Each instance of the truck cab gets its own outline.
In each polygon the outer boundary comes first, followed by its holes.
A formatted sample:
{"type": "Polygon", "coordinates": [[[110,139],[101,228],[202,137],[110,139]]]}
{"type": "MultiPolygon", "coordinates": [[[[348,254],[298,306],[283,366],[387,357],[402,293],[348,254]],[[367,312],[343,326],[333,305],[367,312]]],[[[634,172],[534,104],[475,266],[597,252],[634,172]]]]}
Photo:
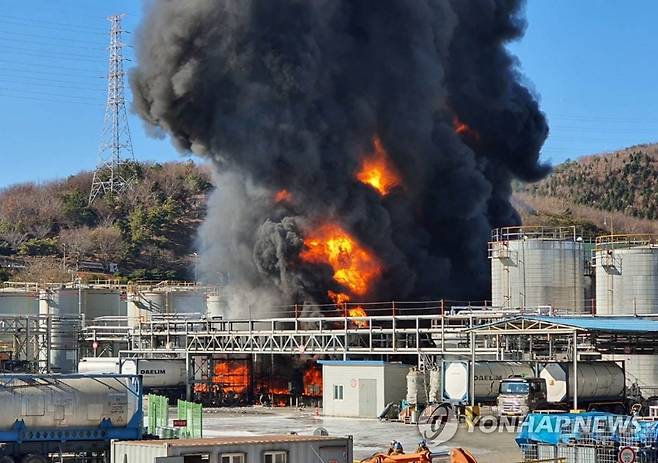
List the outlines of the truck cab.
{"type": "Polygon", "coordinates": [[[546,381],[542,378],[530,378],[512,377],[501,380],[497,400],[497,415],[500,417],[523,417],[533,410],[544,408],[547,404],[547,388],[546,381]]]}

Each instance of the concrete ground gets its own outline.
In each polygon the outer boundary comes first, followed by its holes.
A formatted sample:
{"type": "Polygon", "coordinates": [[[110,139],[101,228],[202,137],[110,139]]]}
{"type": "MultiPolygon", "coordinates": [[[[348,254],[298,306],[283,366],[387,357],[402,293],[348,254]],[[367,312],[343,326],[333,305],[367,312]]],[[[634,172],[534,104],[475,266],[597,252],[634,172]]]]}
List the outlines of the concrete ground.
{"type": "MultiPolygon", "coordinates": [[[[283,434],[295,431],[300,434],[311,434],[319,427],[323,427],[332,435],[352,435],[354,439],[354,458],[359,460],[386,449],[390,441],[394,439],[402,443],[406,451],[413,451],[420,438],[416,426],[390,422],[381,422],[375,419],[365,419],[316,416],[314,409],[274,408],[251,407],[249,408],[217,408],[204,411],[204,437],[211,437],[231,435],[246,435],[283,434]]],[[[514,432],[502,432],[484,433],[480,431],[468,432],[462,424],[454,438],[436,450],[443,450],[455,447],[467,448],[475,455],[479,463],[509,463],[521,461],[521,455],[514,439],[514,432]]]]}

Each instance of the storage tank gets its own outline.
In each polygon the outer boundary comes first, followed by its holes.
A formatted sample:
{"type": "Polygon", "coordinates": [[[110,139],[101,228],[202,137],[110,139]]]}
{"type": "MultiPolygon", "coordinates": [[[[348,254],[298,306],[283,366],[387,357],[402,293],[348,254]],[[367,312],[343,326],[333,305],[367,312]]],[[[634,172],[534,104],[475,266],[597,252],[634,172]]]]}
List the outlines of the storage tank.
{"type": "MultiPolygon", "coordinates": [[[[47,289],[39,291],[39,315],[50,315],[50,328],[49,351],[41,354],[40,361],[44,363],[48,362],[50,366],[50,371],[60,373],[69,373],[75,371],[77,363],[79,318],[78,289],[47,289]]],[[[48,322],[43,321],[45,330],[48,322]]]]}
{"type": "MultiPolygon", "coordinates": [[[[591,401],[619,399],[624,397],[625,389],[625,382],[624,371],[616,362],[578,362],[577,375],[578,401],[591,401]]],[[[548,363],[540,372],[539,377],[545,378],[547,386],[547,401],[552,402],[567,402],[573,400],[574,375],[572,362],[566,363],[548,363]]]]}
{"type": "Polygon", "coordinates": [[[585,258],[582,238],[577,236],[575,227],[509,227],[492,230],[492,239],[489,245],[489,257],[491,261],[492,289],[492,304],[497,307],[512,308],[529,308],[543,306],[550,306],[576,313],[585,311],[585,258]]]}
{"type": "Polygon", "coordinates": [[[168,313],[181,314],[199,314],[200,316],[205,315],[207,310],[206,293],[201,291],[193,290],[173,290],[168,292],[167,311],[168,313]]]}
{"type": "Polygon", "coordinates": [[[37,315],[39,311],[39,294],[35,291],[25,291],[13,289],[2,289],[0,292],[0,315],[37,315]]]}
{"type": "MultiPolygon", "coordinates": [[[[658,314],[658,235],[606,235],[597,237],[594,253],[596,288],[596,315],[658,314]]],[[[628,381],[646,389],[658,387],[658,355],[615,355],[606,357],[616,360],[624,360],[628,381]]]]}
{"type": "MultiPolygon", "coordinates": [[[[104,419],[110,420],[113,426],[127,426],[136,415],[139,419],[141,390],[136,386],[136,378],[117,377],[109,378],[99,377],[65,376],[1,375],[3,386],[0,390],[0,402],[4,408],[0,416],[0,432],[10,432],[18,420],[22,420],[28,429],[51,429],[62,430],[68,428],[98,428],[104,419]]],[[[67,440],[75,440],[75,436],[71,435],[67,440]]]]}
{"type": "Polygon", "coordinates": [[[428,400],[425,381],[425,372],[412,367],[409,371],[406,377],[407,385],[407,390],[406,401],[410,404],[414,405],[419,404],[426,404],[428,400]]]}
{"type": "MultiPolygon", "coordinates": [[[[534,371],[530,364],[520,362],[487,361],[475,363],[475,403],[492,402],[498,397],[500,380],[512,377],[534,377],[534,371]]],[[[448,401],[456,403],[464,403],[469,402],[470,392],[469,388],[470,380],[470,361],[444,361],[443,366],[443,398],[448,401]]]]}
{"type": "Polygon", "coordinates": [[[165,312],[166,295],[164,292],[150,291],[134,291],[127,294],[127,309],[128,325],[133,326],[138,325],[140,321],[149,321],[152,313],[160,314],[165,312]]]}
{"type": "Polygon", "coordinates": [[[607,235],[597,237],[595,251],[596,295],[596,313],[600,315],[647,314],[658,312],[658,235],[607,235]]]}
{"type": "Polygon", "coordinates": [[[123,368],[119,369],[120,361],[118,357],[87,357],[80,360],[78,367],[78,372],[82,374],[114,374],[119,373],[127,375],[141,375],[143,379],[143,385],[144,389],[171,388],[181,387],[185,385],[186,372],[185,359],[160,359],[156,360],[148,359],[124,359],[123,364],[123,368]]]}
{"type": "Polygon", "coordinates": [[[85,319],[89,321],[99,317],[114,316],[126,316],[127,312],[127,303],[125,295],[118,289],[108,289],[84,288],[82,292],[83,299],[82,303],[85,319]]]}
{"type": "Polygon", "coordinates": [[[125,360],[121,369],[121,374],[134,374],[143,376],[143,385],[145,389],[175,388],[184,386],[186,382],[186,367],[184,359],[170,359],[162,360],[140,359],[133,359],[129,360],[125,360]]]}
{"type": "Polygon", "coordinates": [[[207,314],[208,318],[226,318],[227,313],[228,309],[226,301],[224,297],[216,294],[209,294],[206,299],[207,307],[207,314]]]}
{"type": "Polygon", "coordinates": [[[83,374],[120,374],[119,365],[119,357],[86,357],[81,359],[78,365],[78,373],[83,374]]]}

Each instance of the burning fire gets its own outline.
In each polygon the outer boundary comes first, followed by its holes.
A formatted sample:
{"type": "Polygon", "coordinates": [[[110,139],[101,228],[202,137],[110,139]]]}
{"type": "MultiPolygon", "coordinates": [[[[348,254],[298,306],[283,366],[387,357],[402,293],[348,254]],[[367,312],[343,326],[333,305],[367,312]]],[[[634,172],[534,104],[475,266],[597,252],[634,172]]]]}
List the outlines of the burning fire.
{"type": "Polygon", "coordinates": [[[322,397],[322,371],[320,365],[314,364],[304,372],[303,382],[304,386],[304,396],[318,397],[322,397]]]}
{"type": "Polygon", "coordinates": [[[373,140],[374,150],[373,154],[364,158],[360,168],[356,175],[357,179],[363,183],[371,186],[378,191],[381,196],[386,196],[395,187],[401,184],[401,180],[399,174],[390,161],[387,153],[379,137],[375,136],[373,140]]]}
{"type": "Polygon", "coordinates": [[[221,385],[223,392],[233,392],[241,395],[247,391],[249,384],[249,369],[247,363],[242,361],[236,361],[232,362],[228,360],[218,360],[214,366],[214,375],[212,379],[213,383],[221,385]]]}
{"type": "Polygon", "coordinates": [[[333,277],[335,281],[347,287],[352,294],[364,295],[368,292],[370,283],[381,274],[381,264],[379,260],[339,225],[335,223],[327,223],[312,231],[304,241],[306,248],[301,252],[300,257],[303,261],[311,263],[329,264],[334,271],[333,277]]]}
{"type": "MultiPolygon", "coordinates": [[[[367,315],[366,311],[360,306],[352,307],[348,307],[347,303],[351,300],[350,296],[346,294],[342,293],[336,292],[329,290],[328,293],[329,298],[338,306],[342,308],[345,317],[366,317],[367,315]]],[[[365,320],[354,320],[353,322],[357,327],[362,328],[367,328],[369,323],[365,320]]]]}
{"type": "Polygon", "coordinates": [[[275,194],[274,198],[275,202],[279,203],[284,202],[288,202],[292,199],[292,194],[286,189],[281,189],[275,194]]]}
{"type": "Polygon", "coordinates": [[[454,132],[463,137],[476,141],[478,141],[480,137],[478,132],[462,121],[455,115],[453,118],[453,126],[454,132]]]}

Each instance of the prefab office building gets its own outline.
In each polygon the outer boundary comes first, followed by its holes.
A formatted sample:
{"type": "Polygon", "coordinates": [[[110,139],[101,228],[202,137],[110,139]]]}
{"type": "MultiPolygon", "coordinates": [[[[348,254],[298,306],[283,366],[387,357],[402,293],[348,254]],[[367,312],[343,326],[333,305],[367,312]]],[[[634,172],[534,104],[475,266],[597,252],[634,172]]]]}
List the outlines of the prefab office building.
{"type": "Polygon", "coordinates": [[[323,372],[323,415],[333,416],[374,418],[391,402],[397,402],[406,397],[406,377],[410,367],[400,363],[388,363],[381,361],[321,361],[323,372]]]}

